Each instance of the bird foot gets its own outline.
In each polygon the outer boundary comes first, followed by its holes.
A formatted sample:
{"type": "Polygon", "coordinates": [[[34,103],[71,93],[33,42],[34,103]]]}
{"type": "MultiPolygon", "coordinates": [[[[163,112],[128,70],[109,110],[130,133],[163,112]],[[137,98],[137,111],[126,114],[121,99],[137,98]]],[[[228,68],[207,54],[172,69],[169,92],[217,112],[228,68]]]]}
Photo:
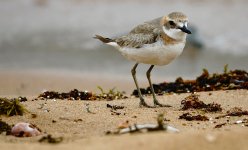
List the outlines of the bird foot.
{"type": "Polygon", "coordinates": [[[157,106],[151,106],[147,104],[144,100],[145,99],[141,99],[140,103],[140,107],[154,108],[157,106]]]}
{"type": "Polygon", "coordinates": [[[163,107],[173,107],[170,105],[162,104],[158,102],[159,101],[155,99],[154,102],[155,107],[156,106],[163,107]]]}

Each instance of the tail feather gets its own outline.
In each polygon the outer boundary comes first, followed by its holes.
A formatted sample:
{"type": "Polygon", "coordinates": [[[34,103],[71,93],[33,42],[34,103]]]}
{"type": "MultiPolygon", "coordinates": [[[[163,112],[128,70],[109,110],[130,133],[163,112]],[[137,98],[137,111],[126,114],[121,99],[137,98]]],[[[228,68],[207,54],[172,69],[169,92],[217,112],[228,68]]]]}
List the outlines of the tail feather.
{"type": "Polygon", "coordinates": [[[95,35],[95,37],[92,37],[99,40],[103,42],[104,43],[116,42],[112,39],[108,38],[106,38],[104,37],[99,35],[95,35]]]}

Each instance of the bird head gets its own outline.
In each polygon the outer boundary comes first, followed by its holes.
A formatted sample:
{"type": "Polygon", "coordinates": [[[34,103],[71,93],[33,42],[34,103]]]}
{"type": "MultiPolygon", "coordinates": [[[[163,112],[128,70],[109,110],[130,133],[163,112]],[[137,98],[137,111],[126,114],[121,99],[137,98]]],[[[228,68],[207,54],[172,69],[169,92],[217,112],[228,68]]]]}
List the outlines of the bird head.
{"type": "Polygon", "coordinates": [[[188,26],[188,20],[187,16],[180,12],[173,12],[169,14],[168,15],[163,17],[162,22],[162,26],[164,33],[168,35],[170,37],[176,40],[184,40],[186,38],[186,34],[191,34],[191,31],[187,28],[188,26]]]}

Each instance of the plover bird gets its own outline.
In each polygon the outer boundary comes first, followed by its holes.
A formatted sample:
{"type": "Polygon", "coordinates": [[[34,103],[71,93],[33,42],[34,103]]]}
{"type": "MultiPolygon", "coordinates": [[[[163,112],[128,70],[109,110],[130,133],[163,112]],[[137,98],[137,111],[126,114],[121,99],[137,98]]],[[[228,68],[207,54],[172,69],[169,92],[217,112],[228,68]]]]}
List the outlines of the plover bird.
{"type": "Polygon", "coordinates": [[[170,107],[170,105],[161,104],[157,99],[154,90],[150,77],[150,74],[155,64],[160,66],[169,64],[173,60],[182,53],[186,42],[186,35],[192,32],[187,28],[188,20],[187,16],[180,12],[173,12],[167,15],[150,21],[145,22],[137,26],[133,29],[126,35],[121,36],[113,39],[104,37],[97,34],[94,38],[98,39],[103,42],[114,47],[120,51],[123,56],[132,61],[137,62],[131,70],[132,75],[137,89],[140,100],[140,106],[151,107],[159,106],[164,107],[170,107]],[[151,90],[153,98],[154,106],[148,105],[145,101],[140,90],[136,77],[136,69],[139,63],[147,64],[151,65],[146,74],[151,90]]]}

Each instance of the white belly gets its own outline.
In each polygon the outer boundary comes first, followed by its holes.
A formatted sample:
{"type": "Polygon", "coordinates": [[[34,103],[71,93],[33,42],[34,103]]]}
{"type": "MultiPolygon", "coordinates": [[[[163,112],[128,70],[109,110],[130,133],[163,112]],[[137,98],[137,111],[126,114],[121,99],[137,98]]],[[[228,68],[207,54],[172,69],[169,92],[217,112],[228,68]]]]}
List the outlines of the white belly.
{"type": "Polygon", "coordinates": [[[170,45],[164,45],[162,41],[159,41],[153,44],[145,44],[143,47],[139,48],[118,48],[122,55],[128,59],[133,61],[146,64],[159,65],[164,65],[168,64],[178,56],[181,54],[185,45],[185,43],[182,43],[170,45]]]}

